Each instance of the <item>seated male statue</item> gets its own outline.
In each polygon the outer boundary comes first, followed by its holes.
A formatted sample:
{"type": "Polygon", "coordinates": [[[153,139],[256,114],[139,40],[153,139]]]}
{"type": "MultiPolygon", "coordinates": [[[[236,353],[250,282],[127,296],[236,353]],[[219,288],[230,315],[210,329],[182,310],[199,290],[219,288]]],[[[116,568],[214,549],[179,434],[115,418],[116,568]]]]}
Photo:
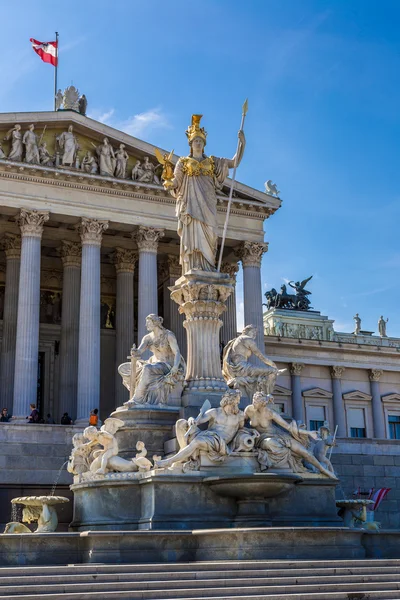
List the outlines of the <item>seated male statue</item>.
{"type": "Polygon", "coordinates": [[[176,463],[181,463],[191,460],[195,461],[199,458],[200,452],[205,452],[212,461],[221,461],[229,452],[228,444],[233,440],[239,429],[243,427],[245,418],[243,412],[239,410],[240,392],[235,390],[228,390],[222,397],[219,407],[206,410],[207,405],[210,406],[207,400],[196,420],[191,417],[187,420],[183,419],[177,421],[176,426],[177,437],[180,449],[176,455],[163,460],[155,460],[155,467],[169,467],[176,463]],[[197,426],[208,422],[207,430],[200,430],[197,426]]]}
{"type": "Polygon", "coordinates": [[[266,357],[258,348],[255,340],[257,333],[257,328],[252,325],[248,325],[243,330],[241,334],[226,345],[223,354],[223,374],[228,386],[240,390],[242,394],[251,399],[254,393],[261,390],[267,394],[272,394],[274,389],[277,376],[286,370],[279,370],[274,362],[266,357]],[[256,356],[264,365],[251,364],[249,360],[252,355],[256,356]]]}
{"type": "Polygon", "coordinates": [[[317,433],[300,428],[294,419],[288,424],[273,407],[273,397],[262,392],[254,393],[252,404],[246,407],[245,414],[251,425],[260,435],[256,440],[256,446],[259,450],[258,459],[263,468],[289,468],[295,472],[306,472],[307,468],[303,465],[303,461],[307,462],[320,472],[330,478],[336,480],[334,473],[320,463],[317,459],[308,449],[310,437],[316,439],[317,433]]]}

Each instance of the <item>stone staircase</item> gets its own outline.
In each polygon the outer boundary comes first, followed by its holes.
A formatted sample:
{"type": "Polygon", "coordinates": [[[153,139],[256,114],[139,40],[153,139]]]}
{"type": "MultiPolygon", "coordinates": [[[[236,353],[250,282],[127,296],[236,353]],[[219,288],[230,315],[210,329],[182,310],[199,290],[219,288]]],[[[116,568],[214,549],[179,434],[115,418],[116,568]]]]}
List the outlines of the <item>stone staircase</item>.
{"type": "Polygon", "coordinates": [[[400,559],[369,560],[289,561],[240,561],[119,565],[92,564],[44,567],[16,567],[0,568],[0,600],[6,598],[30,600],[47,599],[95,600],[100,596],[108,600],[124,598],[150,600],[211,600],[373,600],[400,599],[400,559]]]}

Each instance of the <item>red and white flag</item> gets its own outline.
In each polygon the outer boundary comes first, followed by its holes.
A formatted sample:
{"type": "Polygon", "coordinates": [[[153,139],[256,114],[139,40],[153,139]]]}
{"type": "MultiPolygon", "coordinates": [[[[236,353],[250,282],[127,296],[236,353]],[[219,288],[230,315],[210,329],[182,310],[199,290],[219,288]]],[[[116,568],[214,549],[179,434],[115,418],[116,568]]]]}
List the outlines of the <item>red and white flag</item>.
{"type": "Polygon", "coordinates": [[[384,499],[391,489],[392,488],[379,488],[373,495],[371,499],[374,501],[374,505],[370,505],[372,508],[369,510],[375,511],[377,510],[381,503],[384,499]]]}
{"type": "Polygon", "coordinates": [[[49,63],[56,67],[58,63],[58,41],[45,42],[41,42],[31,38],[30,40],[33,49],[39,56],[44,62],[49,63]]]}

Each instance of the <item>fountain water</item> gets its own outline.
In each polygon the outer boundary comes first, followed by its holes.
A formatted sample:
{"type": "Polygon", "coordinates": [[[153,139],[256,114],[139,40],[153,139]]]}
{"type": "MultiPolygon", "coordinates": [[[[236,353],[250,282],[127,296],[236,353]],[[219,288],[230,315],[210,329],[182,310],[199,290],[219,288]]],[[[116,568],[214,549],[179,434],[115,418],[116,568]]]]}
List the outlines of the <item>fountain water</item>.
{"type": "Polygon", "coordinates": [[[54,482],[51,491],[50,496],[54,496],[55,491],[58,484],[58,482],[61,476],[61,473],[64,467],[68,464],[68,460],[66,460],[61,466],[58,471],[54,482]]]}

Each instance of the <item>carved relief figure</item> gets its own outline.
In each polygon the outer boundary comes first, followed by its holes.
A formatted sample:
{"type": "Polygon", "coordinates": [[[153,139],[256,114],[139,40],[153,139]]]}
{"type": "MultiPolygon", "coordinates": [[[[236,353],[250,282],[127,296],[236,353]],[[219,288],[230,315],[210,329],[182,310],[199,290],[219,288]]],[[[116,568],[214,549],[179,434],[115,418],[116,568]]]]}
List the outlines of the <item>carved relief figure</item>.
{"type": "Polygon", "coordinates": [[[222,371],[228,386],[240,390],[242,394],[251,398],[256,391],[262,390],[267,394],[272,394],[278,374],[282,372],[276,367],[275,363],[262,354],[258,348],[255,340],[257,332],[257,328],[252,325],[248,325],[243,330],[241,334],[236,338],[230,341],[226,346],[223,353],[223,367],[222,371]],[[249,362],[251,355],[256,356],[266,366],[261,366],[255,365],[249,362]]]}
{"type": "Polygon", "coordinates": [[[96,147],[95,147],[99,162],[100,175],[105,176],[113,176],[115,169],[115,157],[114,150],[110,144],[107,137],[105,137],[102,144],[96,147]]]}
{"type": "Polygon", "coordinates": [[[21,130],[21,126],[17,123],[12,129],[8,131],[4,139],[6,141],[11,140],[11,149],[9,153],[8,158],[10,160],[21,162],[22,161],[23,147],[21,130]]]}
{"type": "Polygon", "coordinates": [[[197,461],[201,451],[206,452],[211,461],[222,461],[229,453],[229,445],[237,433],[244,425],[244,413],[239,409],[240,395],[238,391],[229,390],[223,395],[218,408],[207,408],[211,405],[206,401],[197,419],[179,420],[176,424],[176,432],[180,449],[178,453],[170,458],[162,460],[155,460],[155,467],[168,467],[176,463],[184,463],[189,460],[197,461]],[[207,430],[200,430],[198,425],[208,423],[207,430]]]}
{"type": "Polygon", "coordinates": [[[116,162],[115,173],[115,177],[122,179],[126,179],[126,170],[127,164],[129,157],[128,153],[125,150],[125,145],[120,143],[119,150],[115,153],[116,162]]]}
{"type": "Polygon", "coordinates": [[[190,155],[179,159],[175,167],[173,179],[164,182],[165,189],[169,189],[172,195],[177,200],[176,207],[176,212],[178,220],[178,232],[181,241],[180,252],[180,262],[184,274],[192,269],[207,271],[214,271],[218,237],[217,212],[217,193],[221,188],[229,172],[229,168],[234,167],[235,161],[239,164],[243,155],[245,144],[244,132],[239,132],[240,145],[239,154],[232,159],[218,158],[204,155],[204,148],[206,144],[206,132],[200,125],[201,115],[193,115],[191,124],[186,132],[190,148],[190,155]]]}
{"type": "Polygon", "coordinates": [[[93,174],[97,174],[98,172],[98,165],[96,160],[92,153],[89,151],[87,151],[82,161],[81,168],[84,172],[93,174]]]}
{"type": "Polygon", "coordinates": [[[50,154],[47,148],[47,143],[43,141],[39,148],[39,154],[40,164],[44,166],[47,166],[52,167],[54,163],[54,159],[50,154]]]}
{"type": "Polygon", "coordinates": [[[167,404],[169,395],[178,382],[183,380],[185,368],[185,364],[179,350],[175,335],[161,324],[164,319],[151,313],[146,319],[146,326],[149,332],[143,338],[139,347],[132,346],[131,354],[134,359],[131,363],[124,363],[117,369],[123,379],[123,383],[131,393],[131,399],[127,404],[167,404]],[[134,380],[135,390],[131,389],[132,385],[131,370],[136,361],[136,376],[134,380]],[[153,353],[149,360],[141,360],[142,355],[148,350],[153,353]]]}
{"type": "Polygon", "coordinates": [[[25,132],[23,136],[23,143],[25,146],[25,162],[29,164],[39,164],[40,162],[39,157],[38,142],[36,134],[34,132],[34,126],[32,123],[29,127],[28,131],[25,132]]]}
{"type": "Polygon", "coordinates": [[[2,146],[2,144],[0,141],[0,159],[5,159],[7,158],[2,146]]]}
{"type": "Polygon", "coordinates": [[[289,424],[272,407],[274,401],[272,396],[258,391],[253,397],[252,404],[245,408],[245,417],[250,420],[250,426],[261,434],[256,440],[256,446],[259,450],[258,458],[261,465],[267,468],[273,467],[278,468],[289,468],[295,472],[303,472],[307,470],[302,461],[307,461],[316,469],[330,478],[336,479],[335,475],[328,469],[323,466],[307,448],[309,436],[315,438],[316,433],[301,429],[293,419],[289,424]]]}
{"type": "Polygon", "coordinates": [[[131,176],[132,178],[132,180],[139,180],[142,175],[143,175],[143,171],[141,167],[141,162],[138,160],[137,160],[134,167],[133,167],[131,176]]]}
{"type": "Polygon", "coordinates": [[[145,156],[143,164],[141,166],[142,173],[138,180],[144,183],[151,183],[160,184],[160,180],[158,178],[155,174],[155,166],[150,162],[149,157],[145,156]]]}
{"type": "Polygon", "coordinates": [[[74,134],[73,133],[73,127],[74,126],[70,125],[67,132],[63,132],[61,135],[56,138],[60,148],[62,151],[62,165],[67,166],[75,166],[77,153],[80,147],[74,134]]]}

